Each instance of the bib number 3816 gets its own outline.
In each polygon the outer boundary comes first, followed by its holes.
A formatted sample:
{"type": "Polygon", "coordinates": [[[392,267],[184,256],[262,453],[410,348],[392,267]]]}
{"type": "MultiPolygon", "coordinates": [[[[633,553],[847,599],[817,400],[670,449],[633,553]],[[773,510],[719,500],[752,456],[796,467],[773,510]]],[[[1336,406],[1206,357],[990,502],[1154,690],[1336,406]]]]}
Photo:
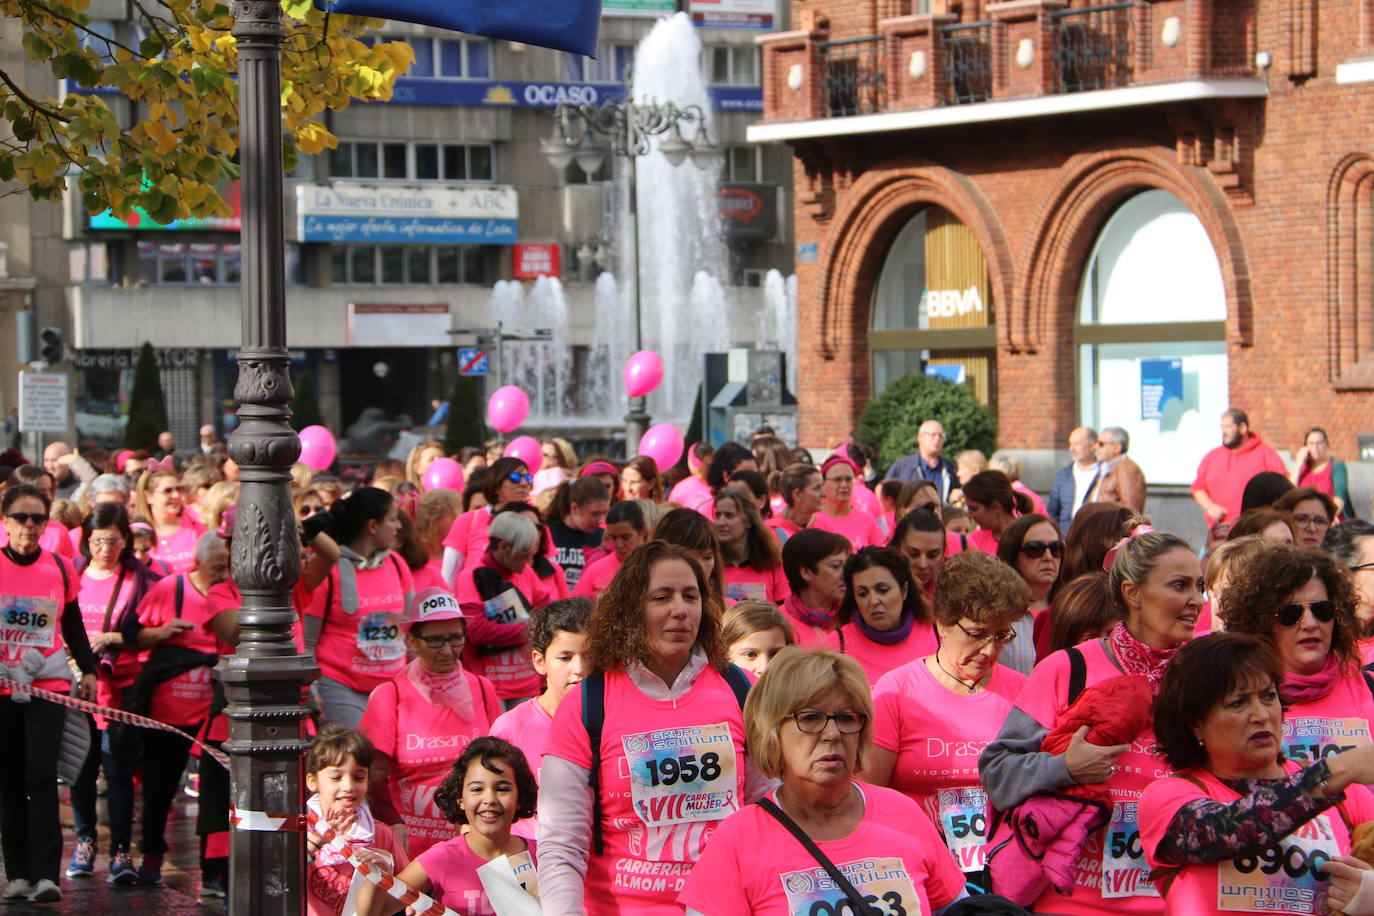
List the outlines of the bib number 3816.
{"type": "Polygon", "coordinates": [[[20,650],[30,648],[47,649],[53,646],[57,617],[57,606],[55,601],[43,598],[22,596],[0,596],[0,642],[20,650]]]}

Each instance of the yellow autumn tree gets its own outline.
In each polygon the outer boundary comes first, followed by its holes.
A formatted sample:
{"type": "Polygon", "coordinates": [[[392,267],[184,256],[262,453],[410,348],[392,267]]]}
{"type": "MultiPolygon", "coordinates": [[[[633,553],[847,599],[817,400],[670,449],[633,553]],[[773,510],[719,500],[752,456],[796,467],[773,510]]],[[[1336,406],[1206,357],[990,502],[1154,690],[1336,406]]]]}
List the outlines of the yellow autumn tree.
{"type": "MultiPolygon", "coordinates": [[[[15,76],[0,69],[0,115],[9,127],[10,138],[0,140],[0,181],[21,183],[35,199],[60,199],[69,189],[81,194],[85,208],[94,214],[109,209],[123,219],[137,206],[161,224],[188,217],[229,216],[229,209],[218,192],[223,183],[237,178],[238,114],[237,55],[229,4],[215,0],[130,0],[138,42],[115,40],[92,29],[86,0],[0,0],[0,13],[22,21],[24,53],[73,85],[60,99],[27,90],[15,76]],[[143,104],[144,119],[122,125],[98,90],[113,91],[143,104]]],[[[362,35],[384,21],[321,13],[307,0],[282,0],[286,38],[283,48],[281,110],[283,119],[286,169],[292,168],[297,156],[336,147],[338,141],[317,118],[326,110],[340,110],[356,100],[389,100],[396,80],[414,60],[410,46],[402,42],[363,43],[362,35]]]]}

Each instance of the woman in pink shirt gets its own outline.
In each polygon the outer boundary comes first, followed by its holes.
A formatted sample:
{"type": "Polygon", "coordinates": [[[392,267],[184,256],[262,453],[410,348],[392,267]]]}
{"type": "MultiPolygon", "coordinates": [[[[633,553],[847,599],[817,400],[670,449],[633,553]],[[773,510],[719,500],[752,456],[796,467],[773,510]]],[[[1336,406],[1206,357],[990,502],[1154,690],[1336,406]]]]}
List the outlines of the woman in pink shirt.
{"type": "Polygon", "coordinates": [[[855,481],[859,473],[856,465],[844,456],[834,456],[821,465],[824,499],[822,509],[811,519],[811,527],[828,530],[845,536],[856,550],[867,546],[884,544],[886,540],[879,525],[873,516],[855,507],[852,502],[855,481]]]}
{"type": "Polygon", "coordinates": [[[530,496],[533,478],[524,462],[517,458],[503,456],[488,467],[483,492],[485,503],[481,508],[472,509],[457,516],[443,541],[442,575],[446,582],[456,583],[457,576],[469,558],[478,558],[486,551],[487,529],[496,508],[511,502],[527,502],[530,496]]]}
{"type": "Polygon", "coordinates": [[[1004,656],[1001,663],[1028,676],[1037,661],[1034,639],[1035,631],[1045,631],[1052,612],[1051,605],[1059,588],[1061,567],[1066,548],[1057,524],[1044,515],[1030,514],[1019,517],[1006,528],[997,546],[996,554],[999,559],[1017,572],[1030,588],[1032,598],[1014,625],[1018,640],[1004,656]]]}
{"type": "Polygon", "coordinates": [[[622,501],[612,505],[606,517],[606,525],[602,543],[603,547],[610,550],[610,554],[586,566],[573,592],[574,596],[594,598],[607,587],[630,552],[648,540],[649,534],[642,507],[634,501],[622,501]]]}
{"type": "Polygon", "coordinates": [[[933,654],[907,663],[883,675],[874,687],[875,745],[865,775],[873,784],[890,786],[923,805],[964,873],[982,871],[991,815],[976,767],[980,753],[995,737],[1026,677],[997,663],[1003,648],[1018,637],[1012,625],[1023,613],[1029,589],[1008,566],[980,551],[960,553],[942,567],[934,606],[940,645],[933,654]]]}
{"type": "Polygon", "coordinates": [[[677,503],[685,508],[701,511],[710,503],[712,495],[710,486],[705,479],[708,466],[715,450],[705,442],[692,443],[687,452],[689,475],[673,487],[668,496],[668,501],[677,503]]]}
{"type": "Polygon", "coordinates": [[[790,593],[781,605],[782,611],[790,618],[796,631],[798,645],[804,648],[819,645],[838,649],[838,608],[845,595],[844,564],[852,552],[851,544],[841,535],[819,529],[809,528],[798,532],[783,545],[782,562],[790,593]]]}
{"type": "Polygon", "coordinates": [[[150,520],[156,541],[151,556],[167,564],[171,574],[186,572],[194,566],[197,540],[204,529],[187,517],[184,511],[184,492],[177,473],[169,468],[144,471],[135,489],[135,514],[150,520]]]}
{"type": "Polygon", "coordinates": [[[989,553],[996,553],[997,545],[1004,530],[1019,515],[1030,514],[1034,506],[1025,494],[1014,490],[1008,477],[1003,472],[990,470],[978,473],[963,484],[965,507],[969,517],[978,525],[978,529],[970,533],[967,538],[968,546],[989,553]]]}
{"type": "MultiPolygon", "coordinates": [[[[82,621],[76,576],[62,559],[38,546],[51,506],[44,491],[29,483],[5,487],[0,502],[9,543],[0,550],[0,670],[12,679],[30,682],[36,687],[67,694],[73,681],[68,656],[81,668],[80,698],[93,701],[96,697],[96,665],[82,621]]],[[[60,901],[59,875],[62,842],[55,768],[67,710],[49,701],[14,694],[9,687],[0,687],[0,735],[4,735],[5,753],[0,755],[0,840],[8,883],[4,897],[46,903],[60,901]]]]}
{"type": "Polygon", "coordinates": [[[846,561],[843,572],[846,594],[838,610],[840,651],[855,658],[864,669],[871,683],[875,683],[883,674],[912,660],[935,652],[938,641],[927,599],[912,581],[906,561],[894,551],[881,547],[867,547],[859,550],[846,561]]]}
{"type": "Polygon", "coordinates": [[[415,594],[412,610],[403,626],[408,647],[415,655],[399,675],[377,687],[372,693],[358,729],[373,743],[377,753],[370,789],[371,810],[382,822],[404,824],[408,853],[412,859],[431,846],[453,836],[453,828],[435,803],[435,794],[457,757],[472,740],[487,733],[500,711],[494,686],[486,679],[463,669],[460,659],[468,636],[467,619],[453,596],[442,589],[432,588],[415,594]]]}
{"type": "MultiPolygon", "coordinates": [[[[76,553],[74,540],[70,537],[71,529],[54,518],[50,518],[40,539],[40,547],[58,555],[68,558],[74,557],[76,553]]],[[[33,465],[22,465],[13,470],[10,477],[11,484],[26,483],[38,486],[47,496],[51,504],[56,498],[56,480],[46,469],[33,465]]],[[[0,531],[0,548],[8,541],[7,535],[0,531]]]]}
{"type": "Polygon", "coordinates": [[[444,546],[443,541],[461,511],[461,494],[454,490],[443,488],[427,490],[420,498],[416,506],[415,523],[415,538],[427,556],[427,565],[434,575],[447,584],[442,575],[444,546]]]}
{"type": "Polygon", "coordinates": [[[820,510],[824,496],[822,478],[820,470],[810,464],[796,463],[787,467],[770,480],[770,486],[776,488],[781,495],[786,507],[772,518],[772,527],[782,533],[784,540],[810,525],[814,517],[820,510]]]}
{"type": "Polygon", "coordinates": [[[724,562],[725,597],[732,601],[757,600],[779,603],[790,594],[783,571],[777,539],[766,525],[749,493],[736,487],[727,487],[716,494],[714,525],[724,562]]]}
{"type": "Polygon", "coordinates": [[[900,519],[887,547],[897,551],[907,560],[914,583],[928,596],[934,596],[937,574],[947,558],[948,538],[940,518],[933,512],[922,509],[906,513],[900,519]]]}
{"type": "Polygon", "coordinates": [[[508,512],[518,513],[530,521],[536,528],[538,537],[534,554],[529,562],[546,593],[552,596],[549,600],[555,600],[568,597],[570,593],[564,569],[555,561],[556,553],[548,528],[544,523],[538,510],[530,503],[508,503],[498,509],[497,514],[508,512]]]}
{"type": "Polygon", "coordinates": [[[644,916],[682,914],[674,899],[721,819],[760,796],[765,784],[753,772],[746,750],[740,701],[748,678],[726,661],[720,635],[721,609],[707,591],[706,579],[694,558],[682,548],[654,540],[632,552],[597,603],[588,627],[588,677],[575,687],[556,712],[542,769],[539,816],[539,868],[542,906],[547,913],[600,915],[626,912],[644,916]]]}
{"type": "Polygon", "coordinates": [[[724,562],[714,525],[701,513],[691,509],[682,508],[670,510],[660,518],[653,532],[653,538],[686,549],[700,564],[707,579],[710,593],[720,605],[725,607],[724,562]]]}

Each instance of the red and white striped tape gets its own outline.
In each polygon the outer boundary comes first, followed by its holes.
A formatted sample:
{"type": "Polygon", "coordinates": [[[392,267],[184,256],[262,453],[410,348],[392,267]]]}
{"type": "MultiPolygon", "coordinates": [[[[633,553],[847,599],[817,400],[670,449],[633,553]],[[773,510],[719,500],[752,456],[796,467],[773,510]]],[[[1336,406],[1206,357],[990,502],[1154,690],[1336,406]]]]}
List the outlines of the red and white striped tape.
{"type": "MultiPolygon", "coordinates": [[[[416,916],[460,916],[456,912],[444,906],[429,896],[401,882],[392,874],[384,873],[358,858],[355,847],[335,832],[331,826],[314,812],[307,810],[307,816],[310,828],[322,838],[325,846],[344,856],[354,866],[354,870],[408,908],[416,916]]],[[[376,829],[390,829],[380,823],[376,829]]]]}

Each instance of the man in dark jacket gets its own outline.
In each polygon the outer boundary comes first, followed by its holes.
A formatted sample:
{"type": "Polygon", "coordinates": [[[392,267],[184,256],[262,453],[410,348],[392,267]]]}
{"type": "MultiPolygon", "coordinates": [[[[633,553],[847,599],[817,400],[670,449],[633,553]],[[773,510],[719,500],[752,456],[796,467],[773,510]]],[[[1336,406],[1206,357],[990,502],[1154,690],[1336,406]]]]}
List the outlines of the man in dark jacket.
{"type": "Polygon", "coordinates": [[[941,455],[945,440],[945,433],[941,422],[932,419],[922,423],[917,432],[918,452],[897,459],[887,471],[887,477],[909,482],[923,479],[931,481],[937,487],[941,502],[949,502],[951,490],[957,490],[960,485],[954,463],[941,455]]]}
{"type": "Polygon", "coordinates": [[[1072,461],[1056,473],[1049,498],[1046,504],[1048,512],[1066,533],[1075,514],[1095,488],[1101,470],[1094,453],[1097,435],[1091,428],[1079,427],[1070,432],[1068,447],[1072,461]]]}

